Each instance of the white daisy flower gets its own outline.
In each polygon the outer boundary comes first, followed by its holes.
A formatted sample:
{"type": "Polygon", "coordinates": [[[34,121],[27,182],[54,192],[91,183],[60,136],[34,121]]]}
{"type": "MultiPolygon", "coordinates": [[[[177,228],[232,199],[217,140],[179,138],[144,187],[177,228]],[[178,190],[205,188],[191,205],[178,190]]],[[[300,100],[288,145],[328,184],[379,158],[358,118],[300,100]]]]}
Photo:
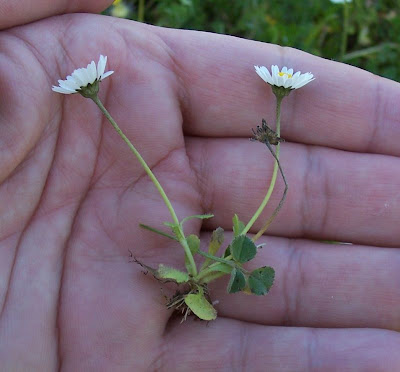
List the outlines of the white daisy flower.
{"type": "Polygon", "coordinates": [[[352,1],[350,0],[329,0],[333,3],[338,4],[342,4],[347,2],[348,3],[352,1]]]}
{"type": "Polygon", "coordinates": [[[254,66],[256,72],[264,81],[272,86],[285,88],[290,91],[291,90],[300,88],[304,86],[315,79],[312,73],[307,73],[301,74],[300,71],[293,74],[293,69],[289,69],[284,66],[280,72],[277,65],[271,65],[271,74],[265,66],[254,66]]]}
{"type": "Polygon", "coordinates": [[[59,86],[53,86],[52,90],[59,93],[65,94],[84,93],[85,89],[89,86],[94,85],[97,89],[96,94],[98,90],[98,84],[93,84],[99,82],[103,80],[107,77],[111,75],[114,71],[105,72],[105,69],[107,61],[107,57],[100,54],[100,57],[97,66],[93,60],[86,68],[81,68],[74,70],[72,74],[65,79],[67,80],[58,80],[59,86]]]}

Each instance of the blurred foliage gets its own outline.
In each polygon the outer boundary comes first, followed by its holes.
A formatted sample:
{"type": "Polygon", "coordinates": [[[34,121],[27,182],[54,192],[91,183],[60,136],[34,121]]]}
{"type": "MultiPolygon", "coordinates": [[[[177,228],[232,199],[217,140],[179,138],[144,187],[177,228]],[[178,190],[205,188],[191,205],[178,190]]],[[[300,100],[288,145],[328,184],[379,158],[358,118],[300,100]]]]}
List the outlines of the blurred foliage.
{"type": "MultiPolygon", "coordinates": [[[[154,25],[177,28],[208,31],[225,34],[297,48],[316,55],[331,59],[339,60],[400,82],[400,0],[355,0],[346,4],[349,15],[346,52],[342,58],[340,54],[341,43],[344,27],[344,4],[333,4],[328,0],[312,0],[306,1],[288,0],[147,0],[142,2],[144,6],[144,21],[154,25]]],[[[118,0],[105,13],[136,20],[138,16],[140,0],[118,0]]]]}

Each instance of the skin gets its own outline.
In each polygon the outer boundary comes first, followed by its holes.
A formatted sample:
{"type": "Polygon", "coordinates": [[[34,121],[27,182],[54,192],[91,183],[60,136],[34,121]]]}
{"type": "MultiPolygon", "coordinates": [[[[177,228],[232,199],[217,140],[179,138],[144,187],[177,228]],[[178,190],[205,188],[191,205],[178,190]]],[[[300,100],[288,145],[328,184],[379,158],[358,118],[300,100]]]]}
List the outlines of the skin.
{"type": "MultiPolygon", "coordinates": [[[[400,134],[400,85],[356,68],[318,58],[296,50],[214,34],[163,29],[98,15],[78,14],[53,15],[78,11],[96,12],[108,5],[106,1],[41,0],[31,14],[28,0],[1,1],[0,68],[0,356],[2,371],[203,371],[394,371],[400,369],[400,248],[399,220],[400,216],[400,134]],[[270,88],[252,71],[255,64],[287,66],[313,73],[317,79],[283,101],[281,162],[290,186],[286,203],[265,237],[258,242],[267,244],[247,268],[271,264],[276,270],[276,283],[267,297],[225,294],[226,279],[212,285],[212,298],[219,300],[217,321],[208,324],[191,319],[182,325],[165,308],[159,282],[143,274],[139,266],[129,262],[129,252],[148,265],[165,264],[183,268],[181,248],[171,241],[138,228],[139,222],[158,227],[171,219],[158,194],[131,153],[93,103],[79,95],[65,96],[52,92],[50,87],[75,69],[97,59],[100,53],[109,56],[109,68],[117,72],[101,83],[100,98],[159,178],[180,217],[212,211],[216,217],[204,223],[192,221],[185,226],[186,233],[199,233],[205,246],[212,230],[222,225],[229,241],[233,212],[248,222],[266,192],[274,161],[265,146],[247,140],[262,117],[273,123],[275,101],[270,88]],[[320,240],[348,241],[354,245],[329,245],[320,240]]],[[[281,178],[268,207],[251,232],[255,233],[272,212],[284,189],[281,178]]],[[[163,289],[166,294],[174,293],[174,286],[163,289]]]]}

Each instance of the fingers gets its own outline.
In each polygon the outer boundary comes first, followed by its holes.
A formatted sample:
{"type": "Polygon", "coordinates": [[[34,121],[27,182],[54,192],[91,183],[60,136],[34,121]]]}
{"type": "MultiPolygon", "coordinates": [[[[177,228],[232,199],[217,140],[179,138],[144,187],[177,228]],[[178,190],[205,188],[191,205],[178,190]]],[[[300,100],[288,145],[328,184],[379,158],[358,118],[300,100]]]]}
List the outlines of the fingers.
{"type": "MultiPolygon", "coordinates": [[[[397,222],[400,218],[400,199],[398,191],[400,187],[400,177],[397,170],[400,166],[400,160],[394,157],[368,154],[361,154],[288,143],[284,143],[281,148],[281,162],[289,187],[286,201],[282,209],[269,229],[268,233],[294,237],[334,240],[372,245],[400,246],[400,235],[397,222]]],[[[243,221],[249,221],[264,197],[269,184],[274,160],[265,145],[242,139],[205,139],[192,137],[186,139],[188,153],[196,173],[202,197],[204,210],[212,213],[216,216],[207,222],[206,226],[211,229],[221,226],[230,230],[233,213],[237,213],[243,221]]],[[[278,174],[277,186],[268,207],[261,216],[252,231],[256,232],[269,217],[281,198],[284,186],[282,179],[278,174]]]]}
{"type": "Polygon", "coordinates": [[[271,64],[285,65],[304,72],[311,71],[316,79],[308,85],[290,94],[284,101],[282,107],[282,136],[288,140],[303,143],[333,147],[353,151],[400,155],[400,109],[397,103],[400,98],[400,85],[392,81],[377,77],[369,73],[353,67],[319,58],[294,49],[280,47],[231,37],[198,32],[155,29],[171,49],[171,53],[177,66],[177,72],[183,81],[185,96],[183,101],[185,109],[185,128],[188,134],[202,136],[247,136],[250,128],[261,123],[261,118],[265,117],[270,125],[275,119],[275,99],[269,86],[260,79],[254,71],[254,65],[265,65],[269,68],[271,64]]]}
{"type": "Polygon", "coordinates": [[[400,345],[400,336],[394,332],[369,329],[362,330],[352,329],[343,330],[277,327],[262,326],[225,319],[220,319],[207,325],[202,322],[187,321],[184,325],[172,324],[169,332],[166,336],[159,357],[152,365],[161,371],[240,371],[244,370],[277,372],[308,371],[391,371],[397,370],[400,363],[400,358],[397,351],[400,345]]]}
{"type": "Polygon", "coordinates": [[[33,2],[29,0],[20,0],[16,1],[0,0],[0,29],[3,29],[28,23],[54,15],[78,12],[91,12],[96,13],[101,11],[111,4],[113,0],[91,0],[87,1],[77,0],[37,0],[33,2]]]}
{"type": "MultiPolygon", "coordinates": [[[[242,294],[226,294],[227,279],[215,281],[210,288],[211,300],[219,300],[217,307],[219,316],[232,318],[261,324],[305,327],[342,328],[381,328],[400,331],[400,316],[398,309],[400,298],[400,289],[398,285],[400,277],[400,249],[378,249],[374,247],[326,244],[302,240],[291,240],[280,238],[264,237],[257,242],[266,244],[258,253],[254,260],[244,266],[249,271],[262,266],[272,266],[276,273],[274,285],[266,296],[258,296],[242,294]]],[[[209,234],[201,236],[204,246],[209,240],[209,234]]],[[[231,234],[226,233],[225,244],[231,241],[231,234]]]]}

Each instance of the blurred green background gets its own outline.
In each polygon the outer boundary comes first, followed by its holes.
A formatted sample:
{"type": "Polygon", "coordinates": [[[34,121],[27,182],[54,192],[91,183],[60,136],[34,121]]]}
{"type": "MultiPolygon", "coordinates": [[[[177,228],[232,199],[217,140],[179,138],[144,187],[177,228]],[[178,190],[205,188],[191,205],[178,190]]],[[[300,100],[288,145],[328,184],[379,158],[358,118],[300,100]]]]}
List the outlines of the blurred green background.
{"type": "Polygon", "coordinates": [[[106,10],[105,14],[142,21],[155,25],[177,28],[208,31],[225,34],[297,48],[315,55],[344,62],[400,82],[400,0],[354,0],[343,3],[335,3],[330,0],[311,0],[307,1],[293,0],[122,0],[116,0],[112,6],[106,10]]]}

